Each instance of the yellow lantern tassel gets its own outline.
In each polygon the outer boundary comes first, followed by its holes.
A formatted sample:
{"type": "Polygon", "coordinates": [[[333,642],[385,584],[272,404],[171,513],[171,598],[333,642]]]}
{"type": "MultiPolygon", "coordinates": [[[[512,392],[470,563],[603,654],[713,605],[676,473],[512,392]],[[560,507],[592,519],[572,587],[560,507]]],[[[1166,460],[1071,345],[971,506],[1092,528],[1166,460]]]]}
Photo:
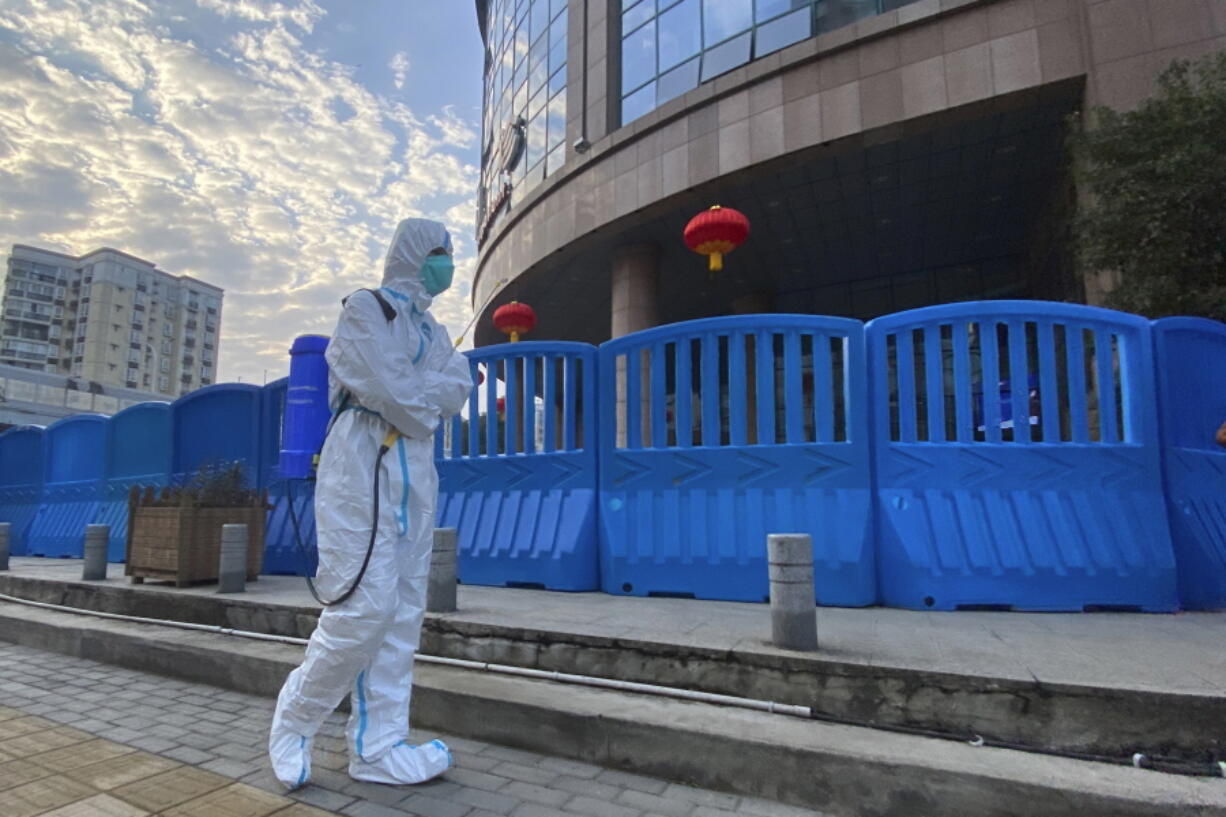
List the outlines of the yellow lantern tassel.
{"type": "Polygon", "coordinates": [[[713,272],[722,270],[722,253],[717,251],[709,253],[709,269],[713,272]]]}

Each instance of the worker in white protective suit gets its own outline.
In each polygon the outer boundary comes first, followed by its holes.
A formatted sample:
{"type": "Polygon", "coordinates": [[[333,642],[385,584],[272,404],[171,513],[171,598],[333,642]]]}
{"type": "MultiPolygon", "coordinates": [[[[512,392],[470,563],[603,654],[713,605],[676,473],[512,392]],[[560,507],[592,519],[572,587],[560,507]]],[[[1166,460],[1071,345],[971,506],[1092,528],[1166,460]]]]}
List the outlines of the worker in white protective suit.
{"type": "Polygon", "coordinates": [[[386,258],[382,288],[355,292],[347,298],[325,356],[330,368],[329,397],[335,420],[322,449],[314,497],[319,559],[316,584],[322,597],[337,600],[362,576],[349,598],[324,608],[301,665],[289,675],[278,697],[268,745],[276,777],[291,790],[309,781],[312,737],[348,692],[352,696],[348,725],[349,773],[354,779],[389,784],[416,784],[438,776],[452,764],[449,749],[439,740],[417,746],[407,744],[412,671],[425,609],[437,494],[433,434],[440,421],[459,412],[473,385],[467,358],[454,350],[446,331],[428,312],[432,299],[451,285],[451,240],[443,225],[423,218],[401,221],[386,258]],[[375,475],[378,460],[378,524],[372,534],[375,475]]]}

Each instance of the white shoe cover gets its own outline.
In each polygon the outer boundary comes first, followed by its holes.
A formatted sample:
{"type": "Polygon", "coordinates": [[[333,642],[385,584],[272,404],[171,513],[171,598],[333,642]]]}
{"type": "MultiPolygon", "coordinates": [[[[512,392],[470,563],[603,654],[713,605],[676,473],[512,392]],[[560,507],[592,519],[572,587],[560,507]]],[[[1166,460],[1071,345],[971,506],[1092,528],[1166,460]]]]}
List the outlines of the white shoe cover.
{"type": "Polygon", "coordinates": [[[393,785],[411,785],[425,782],[442,774],[452,766],[451,754],[447,746],[439,739],[419,746],[411,746],[403,741],[395,745],[380,758],[372,763],[354,757],[349,764],[349,776],[358,780],[393,785]]]}
{"type": "Polygon", "coordinates": [[[312,740],[302,735],[286,730],[274,730],[270,733],[269,744],[269,755],[274,774],[283,785],[291,791],[304,785],[310,779],[310,771],[312,740]]]}

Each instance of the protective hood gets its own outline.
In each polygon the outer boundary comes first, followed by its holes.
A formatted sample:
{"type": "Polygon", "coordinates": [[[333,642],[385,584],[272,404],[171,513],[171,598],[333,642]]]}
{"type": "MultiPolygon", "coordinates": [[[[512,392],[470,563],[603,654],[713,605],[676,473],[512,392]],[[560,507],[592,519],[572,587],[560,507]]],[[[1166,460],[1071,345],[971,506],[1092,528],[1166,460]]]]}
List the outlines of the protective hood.
{"type": "Polygon", "coordinates": [[[382,285],[410,298],[420,311],[424,311],[430,306],[432,299],[425,289],[420,276],[423,263],[431,251],[441,247],[452,253],[451,239],[443,224],[427,219],[411,218],[400,221],[386,256],[382,285]]]}

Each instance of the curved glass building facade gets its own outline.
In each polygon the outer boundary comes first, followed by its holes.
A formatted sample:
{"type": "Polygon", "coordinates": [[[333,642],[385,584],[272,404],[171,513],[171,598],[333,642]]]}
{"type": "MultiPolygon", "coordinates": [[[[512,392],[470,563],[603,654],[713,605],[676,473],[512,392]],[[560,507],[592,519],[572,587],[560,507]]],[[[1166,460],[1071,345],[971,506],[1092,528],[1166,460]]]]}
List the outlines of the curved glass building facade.
{"type": "Polygon", "coordinates": [[[493,0],[488,7],[484,82],[481,185],[478,219],[479,229],[488,213],[509,200],[512,189],[523,195],[560,167],[563,161],[566,124],[567,44],[567,0],[493,0]]]}

